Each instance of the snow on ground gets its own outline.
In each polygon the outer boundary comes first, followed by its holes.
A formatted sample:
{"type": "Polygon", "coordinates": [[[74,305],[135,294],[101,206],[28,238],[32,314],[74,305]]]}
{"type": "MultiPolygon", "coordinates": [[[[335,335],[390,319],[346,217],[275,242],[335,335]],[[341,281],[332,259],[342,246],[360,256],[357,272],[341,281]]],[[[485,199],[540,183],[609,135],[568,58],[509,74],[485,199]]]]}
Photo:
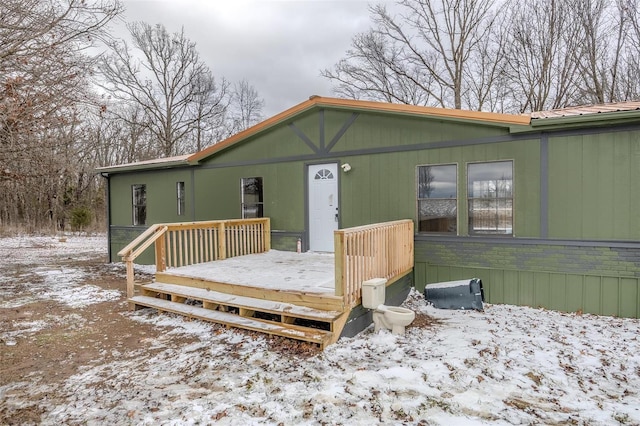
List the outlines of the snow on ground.
{"type": "Polygon", "coordinates": [[[121,296],[120,291],[106,290],[87,283],[87,273],[73,263],[102,257],[106,262],[106,240],[104,236],[70,236],[62,238],[54,237],[38,237],[20,236],[0,238],[0,257],[3,268],[13,267],[12,274],[0,274],[0,308],[16,308],[37,300],[54,300],[72,307],[82,307],[108,300],[118,300],[121,296]],[[10,295],[21,294],[18,298],[13,297],[8,300],[10,295]]]}
{"type": "Polygon", "coordinates": [[[222,424],[417,424],[555,424],[579,424],[583,425],[640,424],[640,349],[638,320],[570,315],[522,307],[488,305],[484,312],[438,310],[425,306],[420,294],[413,293],[406,305],[443,321],[433,328],[409,328],[406,336],[396,336],[384,331],[375,334],[369,329],[353,339],[343,339],[308,360],[271,351],[266,341],[207,324],[149,312],[131,314],[131,319],[167,328],[167,340],[158,343],[164,350],[153,355],[129,354],[121,361],[88,369],[69,379],[65,391],[69,396],[68,404],[48,408],[44,423],[116,423],[126,418],[133,424],[205,424],[214,420],[222,424]],[[182,347],[171,347],[171,335],[195,335],[199,341],[182,347]]]}
{"type": "MultiPolygon", "coordinates": [[[[33,388],[33,393],[44,390],[61,394],[63,398],[39,400],[43,424],[133,424],[137,425],[254,424],[345,424],[352,425],[399,424],[447,425],[568,424],[593,425],[640,424],[640,320],[551,312],[546,310],[504,305],[486,305],[484,312],[439,310],[426,305],[420,293],[413,292],[404,305],[438,320],[438,325],[408,328],[406,336],[395,336],[386,331],[375,333],[370,328],[354,338],[346,338],[311,357],[274,350],[268,339],[210,324],[146,310],[121,313],[133,321],[150,324],[166,332],[152,344],[152,350],[122,353],[117,361],[82,368],[57,390],[30,378],[0,388],[0,404],[26,405],[15,390],[33,388]],[[175,337],[190,336],[193,343],[177,345],[175,337]]],[[[55,259],[47,260],[49,252],[37,256],[40,265],[20,272],[34,277],[34,286],[53,291],[63,279],[37,281],[47,267],[56,272],[55,259]]],[[[81,277],[70,274],[69,282],[86,301],[101,300],[102,295],[81,284],[81,277]]],[[[43,324],[15,324],[16,328],[39,327],[43,324]]],[[[2,292],[8,281],[0,281],[2,292]]],[[[6,246],[0,238],[0,251],[6,246]]]]}
{"type": "Polygon", "coordinates": [[[24,236],[0,237],[0,251],[3,255],[3,263],[8,264],[48,263],[54,264],[61,259],[68,259],[72,256],[74,260],[94,259],[98,256],[103,256],[105,260],[107,251],[105,235],[90,236],[82,235],[70,235],[62,237],[42,236],[24,236]]]}

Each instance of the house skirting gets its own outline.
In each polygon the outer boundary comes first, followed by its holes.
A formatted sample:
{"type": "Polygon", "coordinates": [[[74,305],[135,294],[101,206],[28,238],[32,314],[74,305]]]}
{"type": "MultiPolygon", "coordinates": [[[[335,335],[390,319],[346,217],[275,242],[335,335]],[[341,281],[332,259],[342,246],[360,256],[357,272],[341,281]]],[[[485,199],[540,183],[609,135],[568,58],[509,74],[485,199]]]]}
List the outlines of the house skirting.
{"type": "MultiPolygon", "coordinates": [[[[123,260],[117,256],[118,252],[125,247],[141,234],[149,227],[145,226],[115,226],[111,225],[109,228],[109,249],[109,258],[111,262],[120,262],[123,260]]],[[[152,247],[150,247],[140,256],[136,259],[136,263],[141,264],[155,264],[155,254],[152,247]]]]}
{"type": "Polygon", "coordinates": [[[568,312],[580,312],[636,318],[640,317],[640,243],[620,242],[563,241],[501,238],[484,239],[467,237],[429,237],[417,236],[415,244],[415,287],[421,292],[426,284],[476,277],[482,279],[486,302],[532,306],[568,312]]]}
{"type": "MultiPolygon", "coordinates": [[[[391,304],[400,304],[413,284],[422,293],[426,284],[479,277],[483,283],[486,302],[540,307],[567,312],[580,312],[623,317],[640,318],[640,242],[566,241],[507,238],[457,237],[438,237],[417,235],[415,241],[415,271],[387,288],[387,297],[391,304]]],[[[110,226],[110,260],[116,262],[122,261],[115,255],[119,250],[144,231],[147,227],[110,226]]],[[[302,240],[302,250],[306,250],[303,233],[272,231],[273,249],[295,251],[298,239],[302,240]]],[[[343,335],[354,335],[371,323],[371,313],[355,307],[343,335]]],[[[154,253],[151,247],[135,262],[143,264],[154,264],[154,253]]]]}

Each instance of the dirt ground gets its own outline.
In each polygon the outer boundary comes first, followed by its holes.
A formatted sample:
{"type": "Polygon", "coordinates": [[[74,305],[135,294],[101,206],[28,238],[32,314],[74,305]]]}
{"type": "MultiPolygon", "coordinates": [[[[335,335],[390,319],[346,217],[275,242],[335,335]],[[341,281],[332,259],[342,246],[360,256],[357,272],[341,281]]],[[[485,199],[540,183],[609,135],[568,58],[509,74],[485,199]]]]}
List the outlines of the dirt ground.
{"type": "MultiPolygon", "coordinates": [[[[10,330],[12,324],[45,319],[48,325],[44,329],[24,335],[14,341],[0,341],[0,386],[27,380],[36,381],[46,384],[45,389],[49,390],[57,388],[64,380],[81,371],[82,367],[110,361],[147,346],[149,350],[153,350],[150,343],[161,335],[163,330],[149,325],[136,322],[122,315],[128,308],[124,297],[126,285],[122,275],[98,260],[75,262],[67,261],[99,275],[98,279],[92,279],[92,283],[106,289],[121,291],[123,296],[118,300],[99,303],[82,308],[72,308],[58,302],[38,300],[20,307],[0,309],[0,331],[10,330]]],[[[0,424],[12,425],[38,423],[41,413],[36,404],[17,411],[8,412],[5,405],[0,405],[0,424]]],[[[55,393],[43,392],[43,394],[32,394],[30,400],[56,399],[55,393]]],[[[3,269],[2,273],[8,275],[18,272],[3,269]]],[[[13,286],[20,286],[19,276],[13,282],[13,286]]],[[[27,275],[26,280],[33,279],[27,275]]]]}
{"type": "MultiPolygon", "coordinates": [[[[135,321],[128,317],[129,308],[125,298],[126,290],[124,268],[115,268],[100,257],[95,259],[74,260],[70,258],[57,261],[61,268],[67,267],[82,271],[91,276],[90,283],[106,290],[116,290],[121,294],[118,299],[75,308],[59,302],[38,298],[14,308],[0,308],[0,387],[29,381],[30,386],[10,386],[4,394],[0,391],[0,425],[15,425],[38,424],[45,409],[39,402],[46,400],[49,406],[64,402],[69,396],[58,391],[67,379],[91,367],[120,360],[130,360],[143,350],[147,355],[165,348],[161,345],[155,344],[168,331],[160,327],[135,321]],[[22,333],[16,338],[7,338],[18,324],[27,324],[39,321],[46,325],[42,328],[22,333]],[[10,403],[11,399],[31,402],[17,407],[10,403]],[[27,390],[32,393],[28,396],[24,394],[27,390]]],[[[29,271],[39,265],[14,264],[0,265],[0,275],[10,279],[10,292],[5,291],[1,302],[9,302],[34,292],[30,287],[34,282],[34,275],[29,271]]],[[[269,339],[270,349],[287,356],[304,358],[316,354],[319,350],[316,345],[275,337],[269,339]]],[[[425,327],[433,325],[434,320],[425,315],[418,315],[411,327],[425,327]]],[[[190,336],[174,336],[170,338],[170,346],[186,345],[194,340],[190,336]]],[[[136,276],[137,280],[147,281],[152,277],[144,274],[136,276]]],[[[237,330],[241,333],[256,336],[253,332],[237,330]]]]}

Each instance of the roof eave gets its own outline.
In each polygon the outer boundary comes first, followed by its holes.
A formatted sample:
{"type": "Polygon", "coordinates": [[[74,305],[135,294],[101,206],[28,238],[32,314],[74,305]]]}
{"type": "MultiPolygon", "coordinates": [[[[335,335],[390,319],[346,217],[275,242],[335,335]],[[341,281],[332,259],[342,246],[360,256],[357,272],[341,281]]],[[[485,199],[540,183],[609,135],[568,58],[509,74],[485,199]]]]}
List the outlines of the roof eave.
{"type": "Polygon", "coordinates": [[[274,116],[203,150],[190,156],[188,160],[190,164],[196,164],[214,154],[224,150],[247,138],[257,135],[289,119],[294,116],[314,108],[328,108],[357,111],[378,112],[431,118],[488,125],[501,125],[506,127],[515,126],[528,126],[531,118],[527,115],[519,115],[429,107],[400,104],[393,104],[368,101],[357,101],[344,99],[313,96],[308,100],[274,116]]]}
{"type": "Polygon", "coordinates": [[[172,162],[160,163],[138,164],[133,163],[119,166],[109,166],[97,168],[95,169],[95,173],[105,175],[141,171],[166,169],[190,166],[189,162],[185,159],[180,161],[172,162]]]}
{"type": "Polygon", "coordinates": [[[285,121],[289,118],[312,108],[315,106],[315,97],[286,110],[245,130],[238,133],[226,139],[192,155],[187,158],[189,164],[196,164],[212,155],[225,149],[245,139],[259,134],[285,121]]]}
{"type": "Polygon", "coordinates": [[[595,113],[579,115],[566,116],[556,117],[538,118],[531,120],[531,127],[536,130],[545,130],[558,127],[567,128],[579,126],[583,127],[586,123],[590,123],[596,126],[600,126],[640,120],[640,111],[636,110],[619,111],[595,113]]]}
{"type": "Polygon", "coordinates": [[[336,98],[318,98],[318,105],[343,109],[365,111],[372,111],[433,118],[438,118],[492,125],[528,125],[530,121],[529,115],[520,115],[489,112],[431,107],[402,104],[394,104],[369,101],[354,101],[336,98]]]}

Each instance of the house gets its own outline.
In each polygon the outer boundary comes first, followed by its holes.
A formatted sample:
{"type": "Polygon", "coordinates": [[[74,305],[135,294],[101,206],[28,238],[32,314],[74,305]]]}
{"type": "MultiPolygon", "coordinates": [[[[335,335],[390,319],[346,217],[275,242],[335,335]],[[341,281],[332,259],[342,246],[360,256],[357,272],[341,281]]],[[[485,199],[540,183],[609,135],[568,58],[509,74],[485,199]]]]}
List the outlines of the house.
{"type": "MultiPolygon", "coordinates": [[[[267,217],[271,220],[271,248],[290,251],[333,251],[333,230],[400,219],[414,220],[414,270],[407,284],[421,291],[429,283],[475,277],[482,278],[487,302],[640,318],[640,101],[517,115],[466,111],[318,97],[312,98],[228,139],[191,155],[98,169],[107,180],[110,258],[118,262],[117,252],[150,225],[161,222],[183,222],[219,219],[267,217]]],[[[142,260],[153,262],[152,251],[142,260]]]]}

